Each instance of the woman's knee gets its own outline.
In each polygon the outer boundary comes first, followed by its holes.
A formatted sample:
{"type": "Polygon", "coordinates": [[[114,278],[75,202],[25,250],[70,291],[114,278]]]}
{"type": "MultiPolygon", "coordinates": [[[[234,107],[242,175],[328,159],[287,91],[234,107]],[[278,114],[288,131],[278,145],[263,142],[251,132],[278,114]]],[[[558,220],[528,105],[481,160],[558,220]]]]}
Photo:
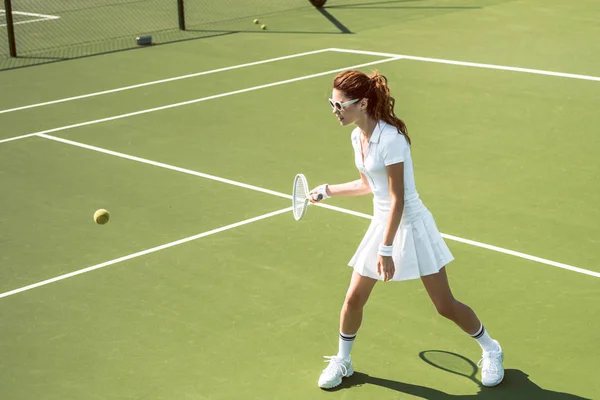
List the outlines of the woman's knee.
{"type": "Polygon", "coordinates": [[[344,308],[355,311],[363,309],[368,297],[363,294],[359,292],[352,292],[347,294],[344,303],[344,308]]]}
{"type": "Polygon", "coordinates": [[[363,309],[368,299],[373,288],[377,281],[373,279],[361,276],[361,275],[353,271],[352,279],[345,298],[343,308],[346,310],[354,311],[363,309]]]}
{"type": "Polygon", "coordinates": [[[448,299],[444,299],[434,300],[434,304],[439,315],[452,320],[454,318],[457,302],[453,297],[448,299]]]}

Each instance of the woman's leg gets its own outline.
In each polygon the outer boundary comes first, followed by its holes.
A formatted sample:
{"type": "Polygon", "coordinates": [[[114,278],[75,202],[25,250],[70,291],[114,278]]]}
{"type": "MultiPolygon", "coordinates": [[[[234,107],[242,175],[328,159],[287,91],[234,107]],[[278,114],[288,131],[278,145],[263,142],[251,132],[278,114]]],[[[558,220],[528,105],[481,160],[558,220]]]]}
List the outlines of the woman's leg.
{"type": "Polygon", "coordinates": [[[481,362],[482,372],[482,383],[486,386],[494,386],[498,384],[502,381],[504,374],[502,363],[503,359],[503,352],[498,342],[490,338],[484,327],[472,309],[468,306],[460,302],[453,297],[448,281],[445,266],[438,273],[421,277],[421,279],[427,291],[439,314],[453,321],[464,331],[477,340],[483,350],[483,354],[481,362]]]}
{"type": "Polygon", "coordinates": [[[351,280],[340,315],[340,332],[338,352],[337,357],[344,359],[349,357],[355,337],[362,322],[363,311],[364,307],[377,280],[367,277],[362,276],[354,271],[351,280]]]}
{"type": "Polygon", "coordinates": [[[340,316],[340,333],[338,353],[335,357],[329,357],[329,364],[321,374],[318,383],[319,387],[326,389],[332,388],[338,386],[341,382],[343,377],[351,376],[354,372],[352,363],[350,360],[350,352],[355,338],[362,321],[363,309],[377,280],[362,276],[354,271],[351,280],[342,308],[340,316]]]}
{"type": "Polygon", "coordinates": [[[443,267],[438,273],[420,277],[427,292],[435,306],[439,314],[449,319],[454,322],[464,331],[470,335],[475,335],[481,326],[481,323],[472,309],[454,298],[449,285],[445,267],[443,267]]]}
{"type": "Polygon", "coordinates": [[[340,315],[340,331],[347,334],[352,335],[356,334],[362,322],[363,309],[377,280],[367,277],[362,276],[356,272],[353,272],[351,280],[340,315]]]}

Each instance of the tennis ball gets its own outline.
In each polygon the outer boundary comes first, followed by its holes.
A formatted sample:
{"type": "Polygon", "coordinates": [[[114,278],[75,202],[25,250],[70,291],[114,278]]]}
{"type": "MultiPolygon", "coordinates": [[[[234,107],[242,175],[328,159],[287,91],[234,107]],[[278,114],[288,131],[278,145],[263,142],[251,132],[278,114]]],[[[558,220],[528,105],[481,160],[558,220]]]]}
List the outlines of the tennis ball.
{"type": "Polygon", "coordinates": [[[258,24],[259,22],[259,20],[258,19],[254,19],[253,22],[254,24],[258,24]]]}
{"type": "Polygon", "coordinates": [[[267,26],[264,24],[262,25],[261,26],[261,30],[266,30],[267,26]]]}
{"type": "Polygon", "coordinates": [[[102,225],[106,224],[109,220],[110,216],[107,210],[103,209],[98,209],[94,214],[94,220],[97,224],[102,225]]]}

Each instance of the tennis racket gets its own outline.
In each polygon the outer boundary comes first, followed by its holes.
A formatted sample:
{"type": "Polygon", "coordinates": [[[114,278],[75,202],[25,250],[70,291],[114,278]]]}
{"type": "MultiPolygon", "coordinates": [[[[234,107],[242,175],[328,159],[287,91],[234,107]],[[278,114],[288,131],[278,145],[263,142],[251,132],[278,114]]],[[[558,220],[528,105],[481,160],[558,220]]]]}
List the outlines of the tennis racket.
{"type": "Polygon", "coordinates": [[[442,370],[465,377],[480,386],[483,384],[475,377],[478,371],[477,365],[467,358],[463,356],[450,352],[438,350],[428,350],[420,353],[419,355],[422,360],[431,365],[442,370]]]}
{"type": "MultiPolygon", "coordinates": [[[[305,215],[307,207],[310,203],[310,196],[308,184],[306,178],[303,174],[297,174],[294,179],[293,185],[292,202],[292,209],[295,220],[299,220],[305,215]]],[[[315,199],[322,200],[323,197],[320,193],[315,199]]]]}

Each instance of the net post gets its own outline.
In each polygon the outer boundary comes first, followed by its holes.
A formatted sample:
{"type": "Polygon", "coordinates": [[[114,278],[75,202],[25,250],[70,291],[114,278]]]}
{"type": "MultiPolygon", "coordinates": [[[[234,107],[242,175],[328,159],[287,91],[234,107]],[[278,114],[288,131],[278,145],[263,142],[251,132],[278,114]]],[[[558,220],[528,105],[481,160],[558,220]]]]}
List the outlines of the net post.
{"type": "Polygon", "coordinates": [[[184,4],[184,0],[177,0],[177,4],[179,21],[179,29],[182,30],[186,30],[185,23],[185,15],[184,4]]]}
{"type": "Polygon", "coordinates": [[[11,0],[4,0],[4,7],[6,15],[8,40],[9,44],[10,57],[17,57],[16,44],[14,30],[14,25],[12,11],[12,7],[11,0]]]}

